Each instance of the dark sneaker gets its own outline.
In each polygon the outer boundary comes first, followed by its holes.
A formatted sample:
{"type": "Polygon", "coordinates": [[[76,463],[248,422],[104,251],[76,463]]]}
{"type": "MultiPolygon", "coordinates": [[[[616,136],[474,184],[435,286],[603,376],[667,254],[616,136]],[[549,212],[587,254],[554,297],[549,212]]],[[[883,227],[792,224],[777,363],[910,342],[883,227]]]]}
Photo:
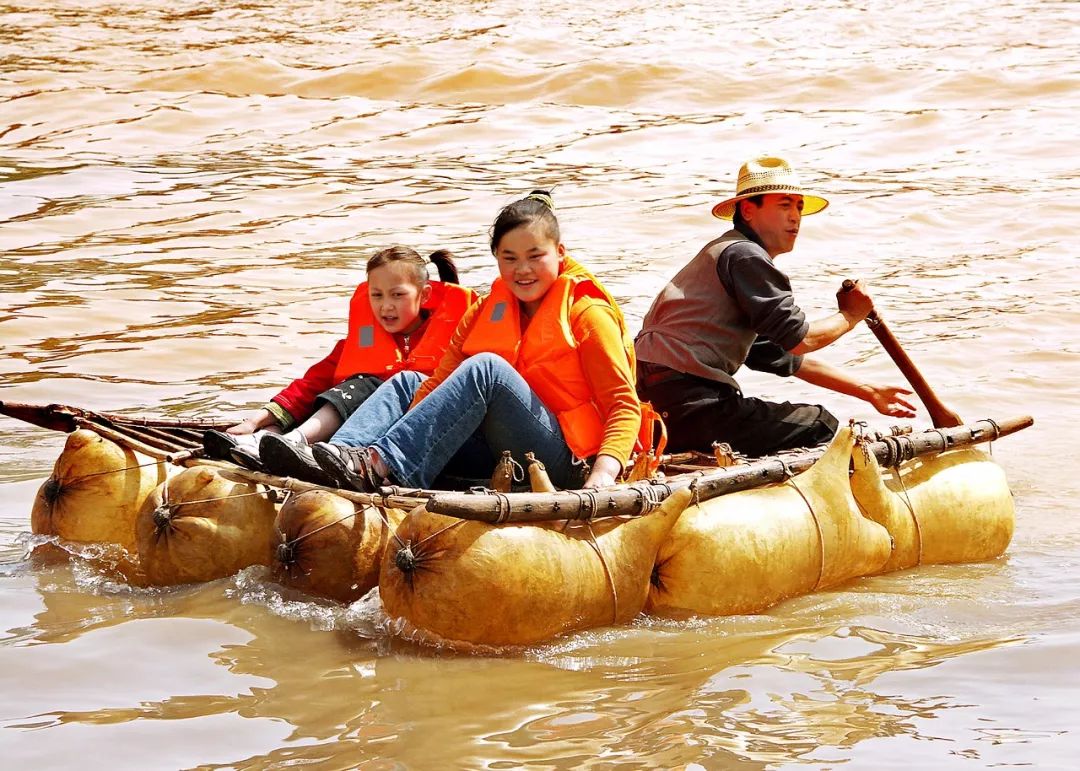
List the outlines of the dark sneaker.
{"type": "Polygon", "coordinates": [[[217,430],[208,430],[203,433],[203,447],[205,456],[211,458],[221,460],[231,460],[230,451],[237,446],[237,439],[233,435],[217,430]]]}
{"type": "Polygon", "coordinates": [[[336,487],[367,493],[377,492],[379,485],[368,464],[366,448],[351,447],[319,442],[312,447],[313,457],[322,470],[333,479],[336,487]]]}
{"type": "Polygon", "coordinates": [[[269,473],[293,478],[329,487],[337,487],[336,481],[317,464],[309,446],[288,440],[279,435],[267,434],[262,437],[259,446],[259,457],[269,473]]]}
{"type": "Polygon", "coordinates": [[[260,472],[266,472],[266,468],[259,456],[244,447],[237,445],[232,448],[229,453],[229,460],[247,469],[260,472]]]}

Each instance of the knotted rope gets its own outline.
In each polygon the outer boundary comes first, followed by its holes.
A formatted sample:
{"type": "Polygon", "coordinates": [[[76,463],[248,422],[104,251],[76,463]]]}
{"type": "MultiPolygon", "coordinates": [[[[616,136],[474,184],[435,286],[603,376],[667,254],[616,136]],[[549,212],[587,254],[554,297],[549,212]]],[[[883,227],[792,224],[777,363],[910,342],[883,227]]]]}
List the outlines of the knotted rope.
{"type": "Polygon", "coordinates": [[[598,508],[598,502],[596,493],[590,489],[567,491],[573,493],[578,500],[578,513],[575,518],[587,521],[592,519],[596,515],[598,508]]]}
{"type": "Polygon", "coordinates": [[[916,514],[900,468],[896,467],[894,472],[903,492],[903,500],[911,516],[915,528],[918,544],[918,558],[917,565],[923,564],[923,539],[920,521],[916,514]]]}
{"type": "Polygon", "coordinates": [[[984,418],[985,422],[989,422],[994,429],[994,437],[988,444],[988,451],[991,457],[993,457],[993,442],[1000,438],[1001,434],[1001,428],[995,420],[991,418],[984,418]]]}
{"type": "Polygon", "coordinates": [[[295,559],[295,548],[306,539],[316,534],[356,516],[357,505],[353,503],[353,511],[331,522],[322,525],[314,529],[302,534],[291,540],[286,539],[283,531],[278,531],[282,541],[277,548],[276,555],[279,561],[286,565],[291,564],[295,559]]]}
{"type": "Polygon", "coordinates": [[[670,488],[666,485],[657,485],[651,484],[638,486],[636,485],[632,488],[638,493],[640,500],[640,514],[647,515],[659,507],[670,492],[670,488]],[[662,486],[665,490],[661,491],[662,486]]]}
{"type": "Polygon", "coordinates": [[[266,487],[266,491],[258,490],[253,492],[239,493],[216,497],[171,503],[169,499],[170,486],[167,480],[162,486],[162,501],[155,509],[153,513],[154,522],[159,534],[170,522],[172,517],[180,506],[198,504],[254,496],[272,495],[276,497],[277,493],[276,489],[268,485],[255,484],[266,487]]]}
{"type": "Polygon", "coordinates": [[[88,478],[96,476],[127,471],[145,467],[158,465],[163,462],[160,460],[154,460],[150,462],[96,472],[87,473],[69,481],[67,484],[74,484],[88,478]]]}

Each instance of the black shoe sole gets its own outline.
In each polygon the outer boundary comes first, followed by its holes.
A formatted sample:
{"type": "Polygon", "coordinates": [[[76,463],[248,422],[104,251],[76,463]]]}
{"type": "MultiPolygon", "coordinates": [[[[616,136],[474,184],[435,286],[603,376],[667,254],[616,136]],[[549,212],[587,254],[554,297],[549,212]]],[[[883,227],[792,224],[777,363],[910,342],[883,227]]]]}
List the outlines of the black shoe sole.
{"type": "Polygon", "coordinates": [[[265,473],[267,470],[260,457],[241,447],[236,446],[231,449],[229,456],[229,460],[247,469],[265,473]]]}
{"type": "Polygon", "coordinates": [[[259,456],[269,473],[293,478],[328,487],[338,487],[336,481],[312,460],[308,458],[290,441],[274,434],[267,434],[262,437],[259,447],[259,456]]]}
{"type": "Polygon", "coordinates": [[[233,448],[237,446],[237,440],[231,435],[221,431],[215,430],[208,430],[203,433],[202,442],[205,456],[211,458],[221,460],[232,460],[230,453],[233,448]]]}

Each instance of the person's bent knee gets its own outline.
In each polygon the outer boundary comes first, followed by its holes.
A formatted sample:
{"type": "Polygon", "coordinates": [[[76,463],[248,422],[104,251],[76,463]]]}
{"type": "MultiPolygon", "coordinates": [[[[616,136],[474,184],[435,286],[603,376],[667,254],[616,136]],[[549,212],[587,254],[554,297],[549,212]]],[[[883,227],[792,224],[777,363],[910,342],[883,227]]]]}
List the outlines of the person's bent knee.
{"type": "Polygon", "coordinates": [[[502,375],[515,371],[510,363],[500,355],[488,352],[483,352],[468,357],[457,369],[463,374],[478,376],[487,381],[494,381],[502,375]]]}
{"type": "Polygon", "coordinates": [[[394,375],[388,382],[394,382],[395,384],[411,388],[418,387],[426,377],[418,372],[410,370],[404,370],[394,375]]]}
{"type": "Polygon", "coordinates": [[[490,352],[481,352],[471,356],[464,361],[462,366],[483,367],[494,368],[511,367],[508,361],[498,354],[490,352]]]}
{"type": "Polygon", "coordinates": [[[814,424],[814,444],[820,444],[830,441],[835,435],[839,426],[839,421],[833,414],[823,407],[819,407],[820,413],[818,418],[814,424]]]}

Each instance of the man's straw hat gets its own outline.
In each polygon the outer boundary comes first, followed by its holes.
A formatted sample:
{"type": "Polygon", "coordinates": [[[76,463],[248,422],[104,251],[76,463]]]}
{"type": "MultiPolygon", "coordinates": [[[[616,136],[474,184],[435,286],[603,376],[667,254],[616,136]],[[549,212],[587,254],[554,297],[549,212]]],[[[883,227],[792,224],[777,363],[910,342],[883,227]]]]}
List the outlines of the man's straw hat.
{"type": "Polygon", "coordinates": [[[785,159],[772,156],[761,156],[748,161],[740,168],[736,188],[736,195],[715,205],[712,210],[713,216],[723,219],[732,219],[738,201],[757,195],[773,193],[778,194],[797,194],[803,196],[804,206],[802,213],[804,216],[820,212],[828,206],[827,200],[804,189],[795,173],[785,159]]]}

